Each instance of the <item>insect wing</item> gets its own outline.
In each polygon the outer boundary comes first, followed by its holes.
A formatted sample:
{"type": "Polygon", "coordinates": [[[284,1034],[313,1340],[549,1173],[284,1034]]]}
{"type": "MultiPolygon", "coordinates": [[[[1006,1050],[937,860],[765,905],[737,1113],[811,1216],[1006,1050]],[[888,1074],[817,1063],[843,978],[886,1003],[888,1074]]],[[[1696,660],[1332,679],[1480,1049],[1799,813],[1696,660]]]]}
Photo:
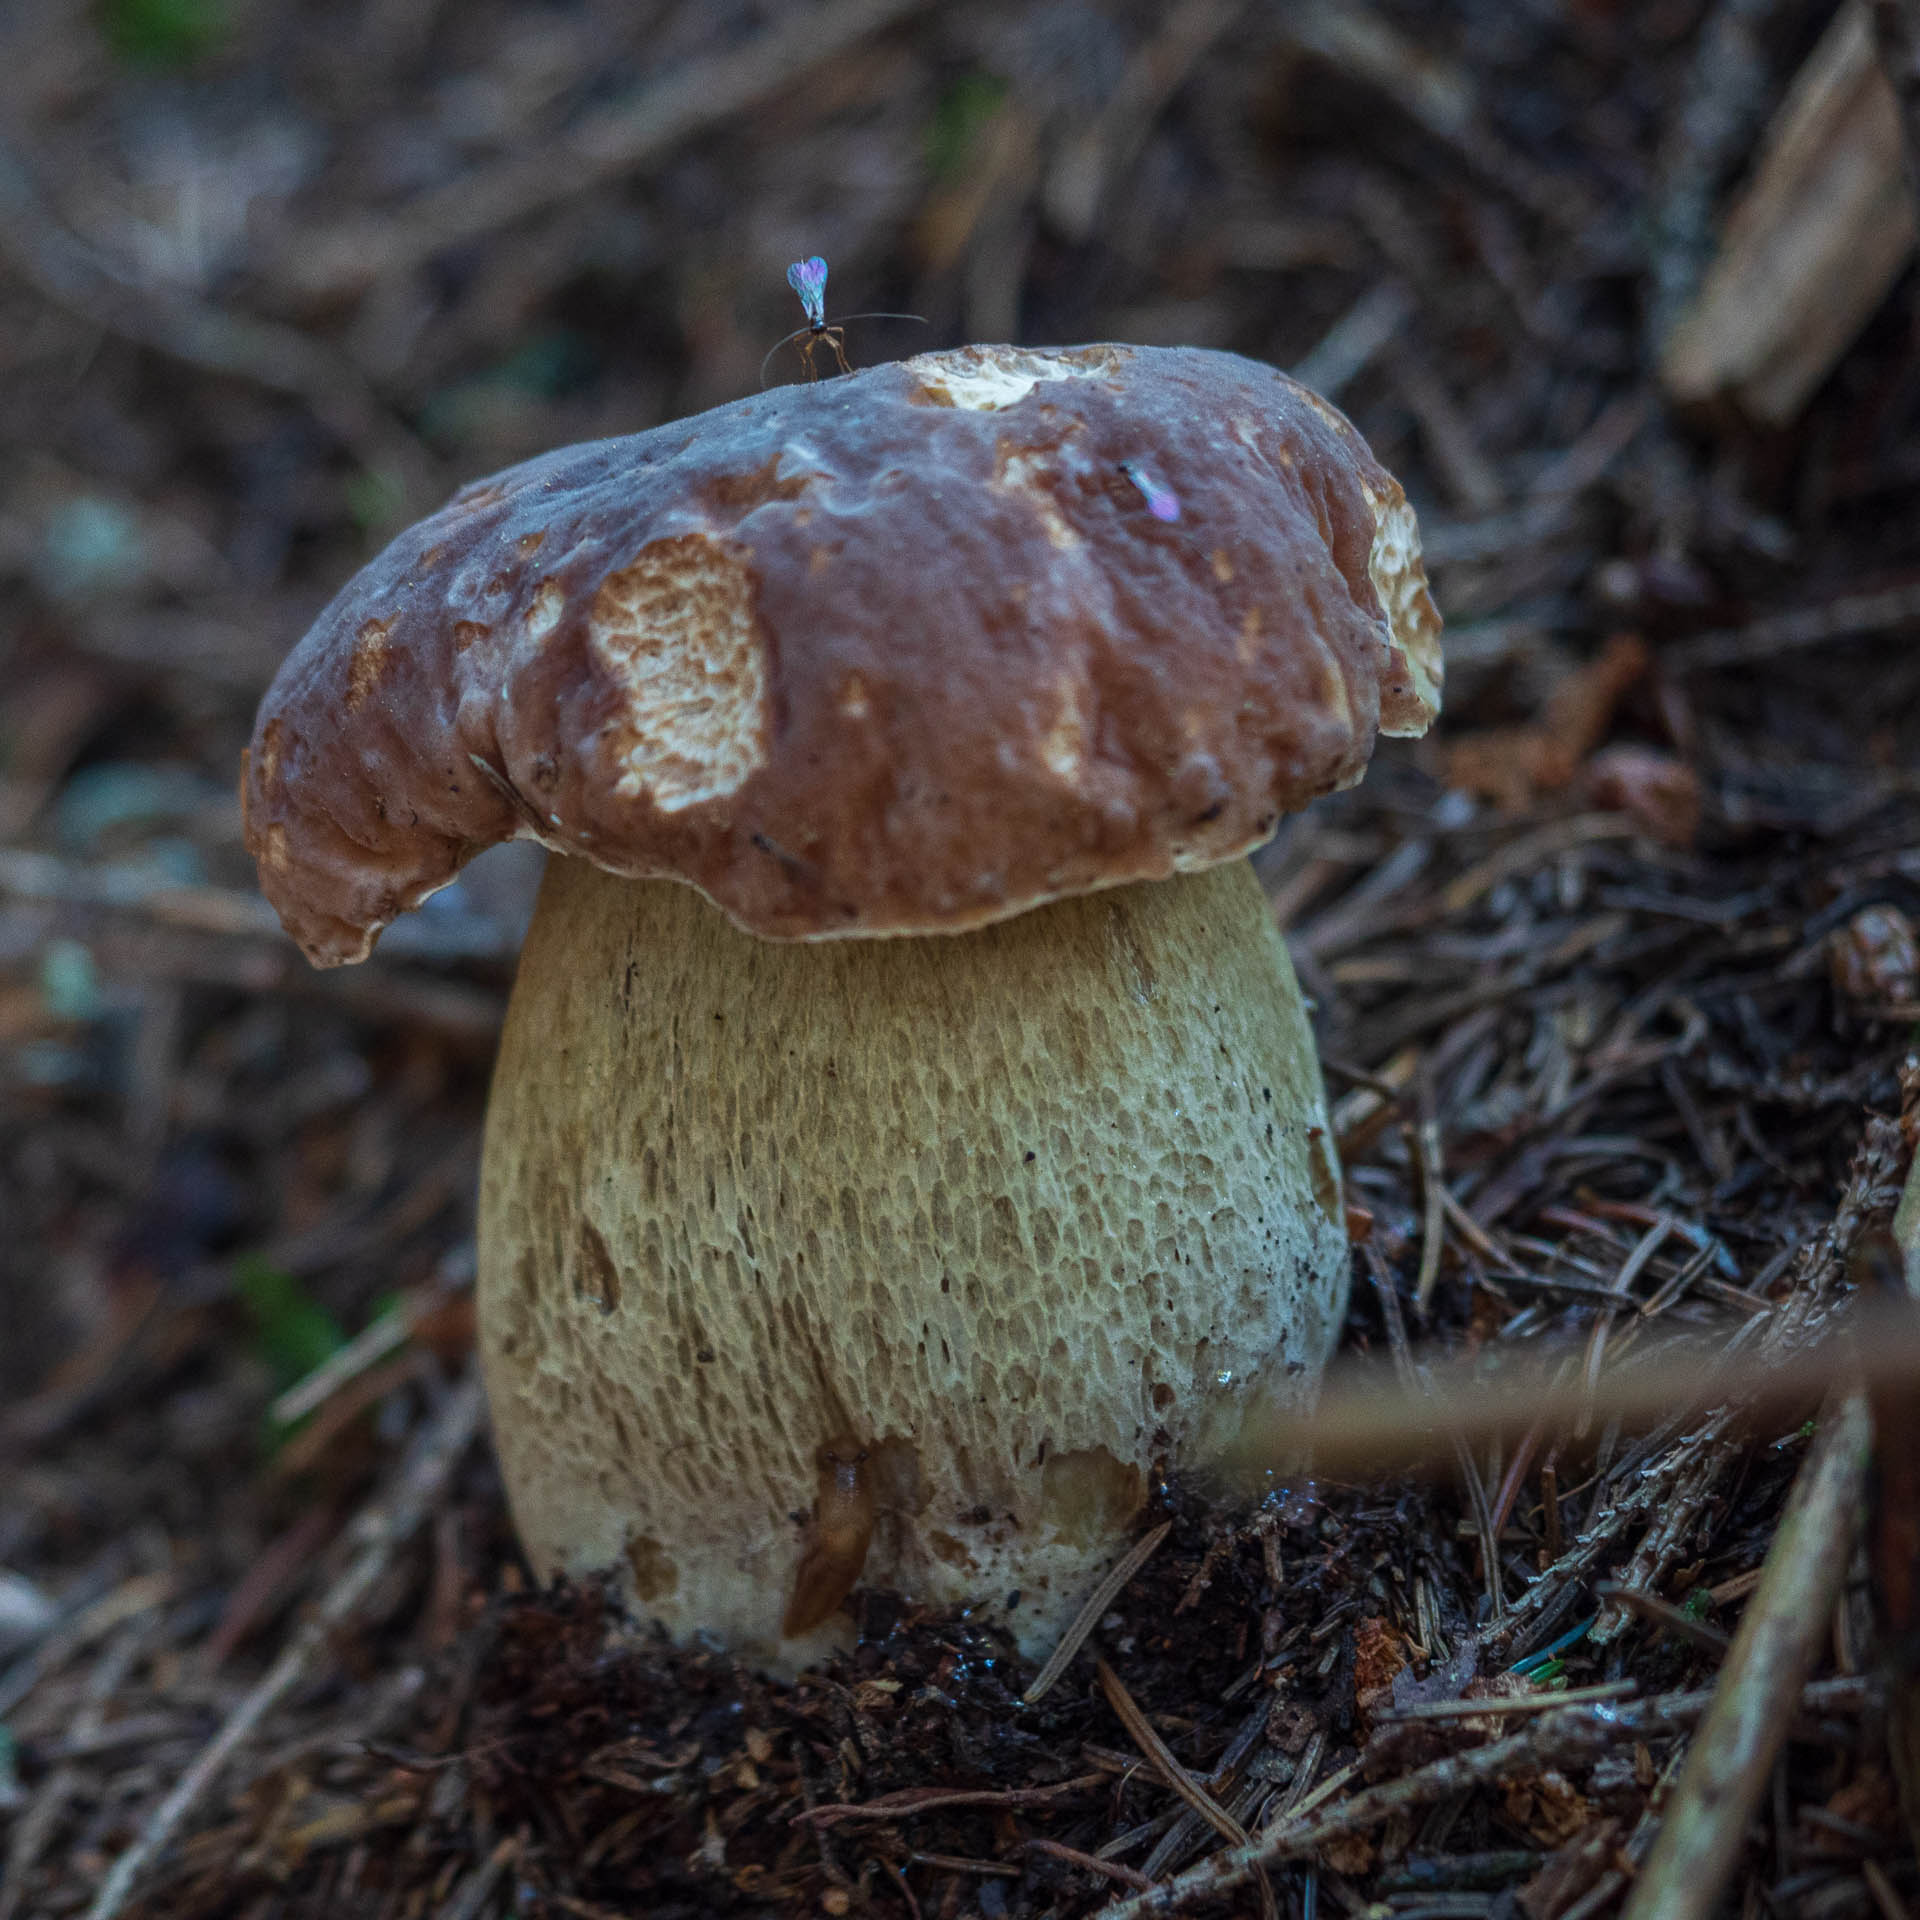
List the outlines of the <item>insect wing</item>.
{"type": "Polygon", "coordinates": [[[824,323],[824,305],[828,266],[823,257],[814,256],[790,265],[787,271],[787,281],[800,300],[809,324],[817,326],[824,323]]]}
{"type": "Polygon", "coordinates": [[[1164,522],[1178,521],[1181,514],[1181,505],[1177,494],[1154,479],[1136,462],[1129,461],[1122,464],[1121,470],[1141,495],[1150,514],[1155,518],[1164,522]]]}

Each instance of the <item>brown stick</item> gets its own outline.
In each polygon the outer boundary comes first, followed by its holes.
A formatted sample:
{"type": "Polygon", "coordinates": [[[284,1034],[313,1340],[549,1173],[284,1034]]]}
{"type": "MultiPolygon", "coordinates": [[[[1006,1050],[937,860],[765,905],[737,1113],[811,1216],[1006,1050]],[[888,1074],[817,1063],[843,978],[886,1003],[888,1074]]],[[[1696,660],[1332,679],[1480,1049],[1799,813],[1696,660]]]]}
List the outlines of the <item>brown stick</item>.
{"type": "Polygon", "coordinates": [[[1024,1704],[1031,1707],[1054,1686],[1110,1604],[1170,1533],[1172,1522],[1163,1522],[1134,1545],[1098,1584],[1081,1607],[1058,1646],[1023,1695],[1024,1704]]]}
{"type": "Polygon", "coordinates": [[[1177,1794],[1231,1844],[1245,1845],[1249,1839],[1245,1829],[1192,1778],[1150,1723],[1107,1662],[1096,1660],[1096,1674],[1112,1708],[1154,1769],[1177,1794]]]}
{"type": "Polygon", "coordinates": [[[1043,1854],[1084,1870],[1097,1873],[1136,1890],[1149,1890],[1154,1883],[1147,1876],[1116,1861],[1104,1859],[1056,1841],[1042,1838],[1031,1838],[1024,1842],[1028,1851],[1043,1854]]]}
{"type": "Polygon", "coordinates": [[[959,1808],[985,1808],[1006,1811],[1042,1806],[1105,1782],[1107,1775],[1095,1772],[1039,1788],[999,1790],[904,1789],[865,1803],[834,1803],[815,1806],[793,1816],[793,1823],[829,1827],[855,1820],[881,1822],[907,1818],[923,1813],[959,1808]]]}
{"type": "Polygon", "coordinates": [[[1864,1394],[1852,1391],[1833,1404],[1799,1476],[1768,1556],[1760,1585],[1750,1601],[1667,1815],[1627,1908],[1625,1920],[1700,1920],[1716,1909],[1745,1837],[1747,1822],[1766,1784],[1797,1706],[1800,1688],[1829,1623],[1863,1498],[1873,1428],[1864,1394]]]}

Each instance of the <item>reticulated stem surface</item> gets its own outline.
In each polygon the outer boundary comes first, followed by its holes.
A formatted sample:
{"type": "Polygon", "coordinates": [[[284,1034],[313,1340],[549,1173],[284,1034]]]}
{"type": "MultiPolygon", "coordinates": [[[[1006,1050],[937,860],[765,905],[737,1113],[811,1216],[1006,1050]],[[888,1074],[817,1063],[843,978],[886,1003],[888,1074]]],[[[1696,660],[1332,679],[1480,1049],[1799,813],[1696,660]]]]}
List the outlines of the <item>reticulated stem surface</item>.
{"type": "Polygon", "coordinates": [[[541,1572],[618,1568],[638,1612],[765,1656],[773,1647],[822,1484],[821,1447],[859,1438],[875,1514],[863,1579],[925,1598],[1005,1605],[1023,1641],[1041,1643],[1123,1538],[1158,1468],[1204,1460],[1255,1393],[1296,1401],[1315,1386],[1345,1298],[1347,1252],[1317,1064],[1286,952],[1247,864],[1065,900],[972,934],[783,945],[747,937],[689,888],[620,879],[565,859],[550,867],[503,1037],[488,1125],[480,1221],[481,1340],[500,1450],[521,1535],[541,1572]]]}

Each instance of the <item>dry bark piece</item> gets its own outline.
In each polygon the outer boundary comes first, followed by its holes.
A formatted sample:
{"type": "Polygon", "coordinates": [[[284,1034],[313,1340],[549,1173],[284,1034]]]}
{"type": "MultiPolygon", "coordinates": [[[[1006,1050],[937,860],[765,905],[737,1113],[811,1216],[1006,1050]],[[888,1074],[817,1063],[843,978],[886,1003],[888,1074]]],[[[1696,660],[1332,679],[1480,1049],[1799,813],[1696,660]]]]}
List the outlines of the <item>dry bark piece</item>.
{"type": "Polygon", "coordinates": [[[1633,633],[1611,635],[1598,655],[1570,672],[1551,693],[1540,721],[1519,726],[1486,729],[1455,737],[1447,748],[1448,783],[1494,800],[1511,812],[1525,812],[1540,791],[1560,791],[1573,783],[1586,760],[1606,738],[1621,703],[1646,674],[1652,659],[1644,642],[1633,633]]]}
{"type": "Polygon", "coordinates": [[[1622,1832],[1622,1821],[1610,1815],[1593,1819],[1555,1851],[1533,1877],[1518,1891],[1517,1902],[1527,1920],[1560,1920],[1612,1867],[1622,1832]]]}
{"type": "Polygon", "coordinates": [[[579,857],[550,865],[500,1048],[482,1171],[477,1302],[496,1435],[521,1536],[541,1573],[614,1570],[641,1612],[757,1654],[805,1654],[857,1579],[1004,1609],[1028,1647],[1045,1644],[1132,1525],[1157,1471],[1210,1458],[1242,1418],[1308,1398],[1336,1333],[1348,1268],[1344,1209],[1311,1036],[1281,938],[1243,855],[1291,808],[1360,777],[1377,732],[1421,732],[1439,702],[1438,628],[1405,498],[1338,413],[1272,369],[1219,353],[1106,346],[1054,351],[974,347],[758,397],[632,439],[561,451],[469,488],[350,582],[290,660],[262,708],[245,777],[249,836],[268,895],[316,962],[362,958],[383,926],[491,841],[521,833],[579,857]]]}
{"type": "Polygon", "coordinates": [[[1910,1002],[1920,998],[1920,939],[1910,919],[1898,908],[1884,903],[1860,909],[1830,936],[1828,946],[1829,969],[1836,990],[1848,998],[1867,1003],[1910,1002]]]}
{"type": "Polygon", "coordinates": [[[1354,1660],[1353,1687],[1355,1710],[1365,1720],[1384,1706],[1394,1703],[1394,1681],[1407,1667],[1410,1651],[1406,1638],[1383,1617],[1366,1616],[1354,1628],[1354,1660]]]}
{"type": "Polygon", "coordinates": [[[1589,789],[1594,803],[1605,810],[1625,812],[1648,836],[1668,846],[1684,849],[1693,845],[1700,824],[1702,804],[1701,783],[1693,768],[1673,754],[1645,747],[1617,744],[1595,755],[1588,768],[1589,789]]]}
{"type": "Polygon", "coordinates": [[[1867,7],[1852,0],[1841,8],[1799,74],[1771,124],[1757,168],[1728,215],[1720,250],[1696,299],[1664,344],[1659,371],[1670,396],[1684,405],[1729,397],[1754,420],[1777,427],[1790,423],[1883,301],[1915,247],[1915,208],[1904,173],[1901,127],[1893,90],[1876,57],[1867,7]]]}
{"type": "Polygon", "coordinates": [[[1595,1813],[1590,1803],[1557,1768],[1520,1771],[1505,1782],[1504,1809],[1508,1817],[1538,1843],[1554,1849],[1564,1846],[1592,1825],[1595,1813]]]}

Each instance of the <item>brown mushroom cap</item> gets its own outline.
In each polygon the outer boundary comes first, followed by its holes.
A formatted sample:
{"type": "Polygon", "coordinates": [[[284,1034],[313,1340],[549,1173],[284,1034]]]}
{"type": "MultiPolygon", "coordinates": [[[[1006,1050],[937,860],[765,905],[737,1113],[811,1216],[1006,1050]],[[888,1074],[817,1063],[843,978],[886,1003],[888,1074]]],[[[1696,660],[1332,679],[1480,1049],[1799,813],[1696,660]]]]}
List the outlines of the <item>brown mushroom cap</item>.
{"type": "Polygon", "coordinates": [[[1259,845],[1284,813],[1361,776],[1377,733],[1420,734],[1438,706],[1438,628],[1404,494],[1338,412],[1272,368],[1220,352],[1102,345],[1065,350],[968,347],[757,396],[643,434],[559,450],[466,488],[352,579],[285,663],[263,705],[242,781],[248,840],[269,899],[314,962],[364,959],[380,930],[496,841],[526,835],[621,874],[689,881],[751,933],[802,938],[965,930],[1086,889],[1206,867],[1259,845]],[[1178,503],[1176,520],[1149,510],[1161,489],[1178,503]]]}

